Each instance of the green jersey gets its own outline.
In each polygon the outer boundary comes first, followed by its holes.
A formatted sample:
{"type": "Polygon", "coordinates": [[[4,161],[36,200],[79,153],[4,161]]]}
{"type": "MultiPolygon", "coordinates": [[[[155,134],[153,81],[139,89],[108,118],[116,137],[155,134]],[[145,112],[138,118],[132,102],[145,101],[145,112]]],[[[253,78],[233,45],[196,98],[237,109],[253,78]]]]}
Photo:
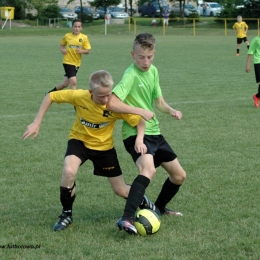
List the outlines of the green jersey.
{"type": "Polygon", "coordinates": [[[255,37],[251,42],[250,45],[248,52],[248,54],[252,54],[254,57],[254,62],[255,64],[259,64],[260,62],[260,36],[255,37]]]}
{"type": "MultiPolygon", "coordinates": [[[[154,65],[151,65],[148,71],[144,72],[140,70],[132,63],[126,70],[121,80],[115,87],[112,92],[121,100],[126,104],[132,106],[145,109],[154,112],[153,106],[154,102],[154,99],[159,98],[162,94],[161,89],[159,83],[159,76],[158,71],[154,65]]],[[[159,122],[154,114],[154,118],[146,122],[146,126],[145,135],[160,135],[159,122]]],[[[123,140],[129,137],[137,134],[137,129],[131,126],[127,122],[123,122],[122,130],[123,140]]]]}

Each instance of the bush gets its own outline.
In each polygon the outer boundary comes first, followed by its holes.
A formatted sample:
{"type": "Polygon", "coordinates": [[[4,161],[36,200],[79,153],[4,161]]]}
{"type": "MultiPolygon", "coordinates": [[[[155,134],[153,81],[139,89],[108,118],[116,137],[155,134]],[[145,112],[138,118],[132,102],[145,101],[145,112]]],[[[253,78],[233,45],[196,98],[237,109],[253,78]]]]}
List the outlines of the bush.
{"type": "Polygon", "coordinates": [[[26,19],[30,20],[34,20],[38,17],[35,16],[31,13],[27,13],[26,18],[26,19]]]}
{"type": "MultiPolygon", "coordinates": [[[[191,13],[188,17],[189,18],[197,18],[195,20],[196,22],[200,21],[200,16],[197,11],[195,11],[191,13]]],[[[191,22],[193,22],[193,20],[188,20],[191,22]]]]}
{"type": "Polygon", "coordinates": [[[42,12],[43,16],[47,18],[57,18],[61,17],[60,11],[60,7],[56,4],[53,4],[49,5],[45,7],[44,8],[42,12]]]}
{"type": "Polygon", "coordinates": [[[169,19],[170,17],[169,23],[176,22],[175,18],[176,19],[177,17],[178,19],[178,17],[175,13],[171,11],[169,15],[169,19]],[[175,20],[170,20],[173,19],[175,20]]]}

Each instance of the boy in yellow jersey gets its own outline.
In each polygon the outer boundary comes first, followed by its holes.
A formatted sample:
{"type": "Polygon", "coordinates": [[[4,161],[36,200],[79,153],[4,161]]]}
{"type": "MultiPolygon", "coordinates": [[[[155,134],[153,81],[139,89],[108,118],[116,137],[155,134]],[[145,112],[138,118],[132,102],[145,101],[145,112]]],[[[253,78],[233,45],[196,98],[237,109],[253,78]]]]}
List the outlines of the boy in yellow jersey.
{"type": "MultiPolygon", "coordinates": [[[[27,127],[22,139],[26,139],[33,134],[33,139],[37,137],[43,117],[53,102],[60,103],[68,103],[76,107],[76,118],[69,135],[69,139],[67,149],[65,156],[60,188],[60,200],[63,207],[62,213],[59,217],[60,219],[54,224],[54,231],[62,230],[72,223],[72,206],[75,199],[75,181],[77,172],[79,168],[85,161],[90,160],[94,166],[94,175],[107,177],[115,193],[122,197],[127,198],[131,186],[125,184],[117,157],[112,134],[116,120],[121,119],[126,120],[130,125],[136,129],[137,138],[135,144],[136,153],[145,154],[147,149],[143,142],[143,138],[145,129],[145,123],[139,115],[113,113],[107,110],[106,105],[108,99],[112,92],[113,80],[111,76],[108,72],[101,70],[92,74],[90,78],[90,90],[68,90],[52,92],[46,95],[33,122],[27,127]]],[[[140,208],[155,208],[154,204],[145,196],[140,204],[140,208]]]]}
{"type": "MultiPolygon", "coordinates": [[[[258,34],[251,42],[250,47],[248,51],[247,61],[246,66],[246,72],[250,72],[250,63],[252,55],[254,59],[254,67],[256,83],[258,84],[258,91],[253,97],[255,107],[257,107],[259,106],[260,94],[260,37],[258,34]]],[[[260,34],[260,24],[258,30],[260,34]]]]}
{"type": "Polygon", "coordinates": [[[239,56],[240,54],[240,46],[243,40],[246,44],[248,49],[249,49],[249,42],[247,38],[248,25],[243,21],[242,20],[242,16],[238,15],[240,16],[237,16],[237,22],[233,25],[233,29],[236,31],[237,35],[237,51],[236,56],[239,56]]]}
{"type": "Polygon", "coordinates": [[[64,80],[60,83],[54,88],[47,93],[54,91],[60,90],[65,88],[70,85],[70,88],[74,90],[76,89],[77,82],[76,75],[78,71],[81,64],[82,54],[89,54],[91,47],[89,40],[87,35],[81,33],[82,28],[82,24],[81,20],[73,20],[72,25],[72,32],[65,34],[61,41],[60,48],[61,53],[64,55],[63,60],[63,66],[65,71],[64,80]]]}

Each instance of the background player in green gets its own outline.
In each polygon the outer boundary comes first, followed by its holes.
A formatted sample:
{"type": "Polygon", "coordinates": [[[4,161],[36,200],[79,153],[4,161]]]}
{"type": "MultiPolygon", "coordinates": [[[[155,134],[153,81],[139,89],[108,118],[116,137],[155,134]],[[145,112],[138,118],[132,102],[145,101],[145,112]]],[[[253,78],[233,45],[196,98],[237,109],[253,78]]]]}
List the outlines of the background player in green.
{"type": "Polygon", "coordinates": [[[240,46],[243,40],[246,44],[248,49],[249,47],[249,42],[247,38],[248,25],[243,21],[242,20],[242,16],[238,15],[240,16],[237,16],[237,22],[233,25],[233,29],[236,31],[237,35],[237,51],[236,56],[239,56],[240,54],[240,46]]]}
{"type": "Polygon", "coordinates": [[[77,19],[72,21],[72,32],[65,34],[61,41],[60,48],[61,53],[64,55],[63,61],[63,65],[65,72],[64,78],[62,82],[57,85],[56,87],[49,91],[50,92],[60,90],[70,86],[71,89],[76,89],[77,82],[76,75],[78,71],[81,64],[82,54],[89,54],[91,47],[89,40],[87,35],[81,33],[82,27],[82,21],[77,19]]]}
{"type": "MultiPolygon", "coordinates": [[[[68,90],[52,92],[46,95],[34,120],[27,128],[22,138],[25,139],[32,135],[34,139],[38,135],[43,117],[53,102],[60,103],[69,103],[76,107],[76,118],[70,132],[67,150],[65,156],[60,188],[60,199],[63,209],[58,221],[54,226],[54,231],[62,230],[72,223],[72,206],[75,199],[75,181],[77,172],[80,166],[87,160],[91,160],[94,166],[94,175],[107,177],[115,193],[120,196],[127,198],[131,186],[125,184],[117,157],[112,134],[116,120],[121,119],[126,120],[132,126],[137,129],[138,135],[135,146],[136,151],[141,154],[146,153],[146,147],[143,142],[145,127],[145,123],[139,115],[121,114],[113,113],[107,110],[106,105],[108,99],[111,94],[113,83],[111,75],[105,71],[97,71],[90,76],[90,90],[68,90]]],[[[139,204],[140,208],[154,208],[153,203],[149,201],[147,197],[143,195],[143,201],[139,204]]]]}
{"type": "MultiPolygon", "coordinates": [[[[256,83],[258,84],[258,91],[253,97],[255,107],[258,107],[260,98],[260,36],[256,36],[251,42],[250,47],[248,51],[247,61],[246,66],[246,72],[249,72],[250,70],[250,64],[251,58],[253,55],[254,59],[254,67],[256,83]]],[[[258,30],[260,34],[260,24],[258,30]]]]}
{"type": "Polygon", "coordinates": [[[155,202],[156,208],[153,209],[160,214],[183,216],[182,213],[166,208],[166,204],[175,196],[186,177],[186,173],[178,162],[177,156],[173,151],[160,132],[159,123],[154,112],[153,104],[160,111],[178,119],[182,119],[182,113],[174,109],[167,104],[163,97],[159,82],[159,76],[157,68],[152,64],[155,53],[155,39],[151,34],[143,33],[136,36],[131,53],[134,63],[127,68],[120,82],[115,86],[108,102],[108,109],[120,113],[128,113],[139,114],[147,121],[144,139],[147,149],[147,153],[142,155],[134,150],[134,145],[136,137],[136,129],[131,126],[127,123],[123,123],[122,132],[125,148],[131,154],[134,161],[139,170],[139,174],[132,184],[125,208],[123,216],[117,221],[116,225],[130,234],[137,234],[136,230],[133,224],[136,210],[141,201],[146,189],[156,172],[156,167],[162,166],[166,170],[169,175],[164,184],[155,202]]]}

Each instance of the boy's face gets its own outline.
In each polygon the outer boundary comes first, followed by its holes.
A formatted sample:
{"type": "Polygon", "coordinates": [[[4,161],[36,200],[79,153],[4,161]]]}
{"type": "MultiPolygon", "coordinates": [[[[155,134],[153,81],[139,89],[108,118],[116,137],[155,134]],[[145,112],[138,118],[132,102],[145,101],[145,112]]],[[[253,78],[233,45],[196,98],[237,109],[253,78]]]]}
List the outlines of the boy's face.
{"type": "Polygon", "coordinates": [[[242,17],[238,17],[237,20],[239,22],[243,21],[242,20],[242,17]]]}
{"type": "Polygon", "coordinates": [[[81,22],[74,22],[73,27],[72,25],[73,34],[76,35],[80,34],[81,30],[82,30],[82,26],[81,22]]]}
{"type": "Polygon", "coordinates": [[[110,96],[112,92],[112,87],[103,87],[101,86],[94,90],[95,91],[90,90],[91,95],[92,93],[92,98],[93,102],[94,102],[101,105],[106,105],[110,96]]]}
{"type": "Polygon", "coordinates": [[[152,63],[154,58],[155,51],[154,49],[152,50],[148,48],[144,49],[142,48],[140,44],[136,44],[134,47],[134,49],[131,53],[134,60],[134,63],[138,69],[139,68],[142,71],[148,71],[152,63]]]}

